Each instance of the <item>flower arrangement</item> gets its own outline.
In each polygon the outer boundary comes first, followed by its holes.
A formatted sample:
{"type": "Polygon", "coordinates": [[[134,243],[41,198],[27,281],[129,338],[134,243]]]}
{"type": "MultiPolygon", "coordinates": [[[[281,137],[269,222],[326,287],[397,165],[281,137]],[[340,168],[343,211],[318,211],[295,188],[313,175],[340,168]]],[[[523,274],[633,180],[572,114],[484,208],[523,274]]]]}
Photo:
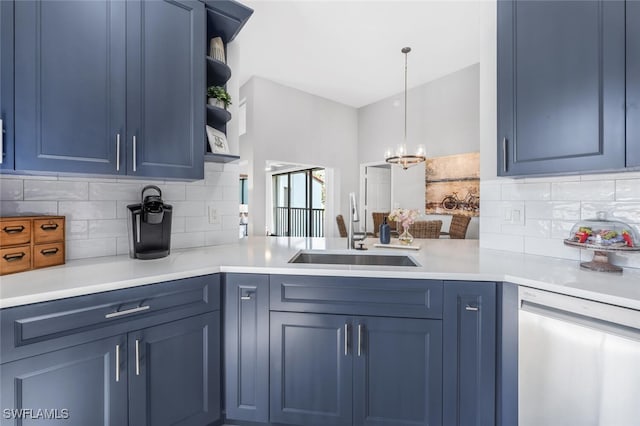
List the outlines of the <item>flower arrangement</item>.
{"type": "Polygon", "coordinates": [[[403,228],[407,228],[414,223],[415,219],[418,217],[419,213],[417,210],[411,209],[404,209],[399,208],[392,210],[387,219],[401,223],[403,228]]]}

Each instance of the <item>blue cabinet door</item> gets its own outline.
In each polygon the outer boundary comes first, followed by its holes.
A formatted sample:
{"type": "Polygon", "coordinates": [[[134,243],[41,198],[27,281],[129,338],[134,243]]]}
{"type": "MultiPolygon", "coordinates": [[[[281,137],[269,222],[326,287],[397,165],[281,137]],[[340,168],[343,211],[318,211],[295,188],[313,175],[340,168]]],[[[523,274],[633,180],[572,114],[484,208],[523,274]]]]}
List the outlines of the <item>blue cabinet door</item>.
{"type": "Polygon", "coordinates": [[[625,1],[498,1],[498,175],[549,174],[624,168],[625,164],[625,1]]]}
{"type": "Polygon", "coordinates": [[[226,274],[224,289],[224,358],[225,384],[224,388],[226,415],[228,419],[267,423],[269,419],[269,275],[237,274],[226,274]]]}
{"type": "Polygon", "coordinates": [[[204,4],[197,0],[167,0],[151,1],[129,0],[127,7],[127,174],[154,177],[194,179],[202,178],[204,174],[205,92],[206,88],[205,73],[205,13],[204,4]]]}
{"type": "Polygon", "coordinates": [[[270,320],[271,333],[270,362],[270,422],[310,426],[352,426],[352,357],[353,347],[350,335],[350,317],[333,315],[272,312],[270,320]]]}
{"type": "Polygon", "coordinates": [[[384,318],[365,317],[354,322],[354,426],[422,426],[442,424],[442,321],[436,320],[384,318]]]}
{"type": "Polygon", "coordinates": [[[496,284],[489,282],[446,282],[445,287],[443,328],[444,328],[443,346],[444,362],[443,360],[444,391],[443,412],[444,424],[451,426],[495,426],[496,340],[496,284]]]}
{"type": "Polygon", "coordinates": [[[161,426],[165,425],[186,426],[200,426],[209,424],[221,418],[220,402],[221,396],[220,365],[220,323],[219,312],[213,312],[129,333],[128,341],[129,349],[128,363],[129,385],[129,424],[140,426],[161,426]]]}
{"type": "Polygon", "coordinates": [[[14,133],[13,102],[14,83],[13,79],[14,49],[13,41],[14,23],[14,1],[2,1],[0,4],[0,120],[2,120],[0,127],[0,170],[4,169],[9,170],[14,169],[14,133]]]}
{"type": "Polygon", "coordinates": [[[627,118],[626,122],[627,130],[626,136],[627,158],[627,167],[640,167],[640,2],[634,1],[628,1],[626,4],[626,16],[627,22],[626,26],[627,36],[626,40],[627,56],[627,72],[626,76],[627,102],[627,118]]]}
{"type": "Polygon", "coordinates": [[[75,1],[20,1],[15,3],[15,169],[20,170],[113,174],[124,173],[125,101],[125,3],[117,0],[75,1]]]}
{"type": "Polygon", "coordinates": [[[76,346],[0,365],[0,406],[4,410],[0,421],[1,425],[52,424],[122,426],[128,424],[127,409],[127,400],[126,337],[122,335],[76,346]],[[58,420],[42,420],[48,417],[33,417],[35,416],[57,416],[58,420]],[[14,419],[20,413],[24,416],[22,421],[14,419]],[[16,411],[7,413],[7,409],[16,411]]]}

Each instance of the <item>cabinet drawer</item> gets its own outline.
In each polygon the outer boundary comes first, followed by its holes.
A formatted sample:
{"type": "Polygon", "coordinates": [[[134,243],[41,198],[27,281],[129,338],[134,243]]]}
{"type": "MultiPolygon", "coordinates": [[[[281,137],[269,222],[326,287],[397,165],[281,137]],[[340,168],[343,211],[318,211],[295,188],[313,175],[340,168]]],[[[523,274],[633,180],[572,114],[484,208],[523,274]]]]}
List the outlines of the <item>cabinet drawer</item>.
{"type": "Polygon", "coordinates": [[[211,311],[220,310],[220,275],[209,275],[77,297],[5,309],[0,311],[0,359],[1,363],[93,340],[211,311]]]}
{"type": "Polygon", "coordinates": [[[57,265],[64,264],[65,262],[65,246],[64,242],[55,242],[57,243],[41,244],[35,245],[33,251],[33,267],[34,269],[57,265]]]}
{"type": "Polygon", "coordinates": [[[34,219],[33,224],[34,242],[36,244],[61,241],[64,239],[64,218],[45,218],[43,219],[34,219]]]}
{"type": "Polygon", "coordinates": [[[27,243],[26,245],[4,248],[0,249],[0,275],[8,274],[18,272],[29,270],[31,267],[31,246],[27,243]]]}
{"type": "Polygon", "coordinates": [[[270,280],[270,309],[280,311],[334,313],[340,314],[428,318],[442,319],[443,293],[443,282],[436,280],[388,279],[374,278],[328,277],[282,275],[271,275],[270,280]]]}
{"type": "Polygon", "coordinates": [[[0,222],[0,246],[4,247],[7,246],[25,244],[30,242],[31,232],[31,222],[27,219],[15,219],[13,220],[4,220],[0,222]]]}

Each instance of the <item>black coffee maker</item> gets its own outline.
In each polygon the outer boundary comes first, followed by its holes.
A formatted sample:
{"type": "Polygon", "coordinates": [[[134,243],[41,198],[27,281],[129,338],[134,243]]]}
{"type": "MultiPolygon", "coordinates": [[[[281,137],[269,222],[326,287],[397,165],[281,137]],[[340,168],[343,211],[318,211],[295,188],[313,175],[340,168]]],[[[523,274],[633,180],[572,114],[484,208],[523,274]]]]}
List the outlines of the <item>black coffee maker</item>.
{"type": "Polygon", "coordinates": [[[129,211],[128,229],[129,239],[129,254],[131,258],[146,259],[154,259],[168,256],[170,252],[172,206],[164,203],[162,199],[162,194],[160,188],[154,185],[144,186],[141,195],[141,203],[126,206],[129,211]],[[144,195],[147,190],[155,190],[157,195],[144,195]]]}

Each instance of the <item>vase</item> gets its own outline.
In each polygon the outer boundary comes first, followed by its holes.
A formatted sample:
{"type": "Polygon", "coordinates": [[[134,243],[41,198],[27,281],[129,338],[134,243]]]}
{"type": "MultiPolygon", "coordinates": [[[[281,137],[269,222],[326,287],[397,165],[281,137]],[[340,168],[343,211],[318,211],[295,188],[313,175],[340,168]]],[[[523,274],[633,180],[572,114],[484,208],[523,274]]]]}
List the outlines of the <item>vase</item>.
{"type": "Polygon", "coordinates": [[[409,232],[409,225],[403,225],[403,232],[399,235],[398,239],[400,243],[405,245],[409,245],[413,242],[414,238],[409,232]]]}

